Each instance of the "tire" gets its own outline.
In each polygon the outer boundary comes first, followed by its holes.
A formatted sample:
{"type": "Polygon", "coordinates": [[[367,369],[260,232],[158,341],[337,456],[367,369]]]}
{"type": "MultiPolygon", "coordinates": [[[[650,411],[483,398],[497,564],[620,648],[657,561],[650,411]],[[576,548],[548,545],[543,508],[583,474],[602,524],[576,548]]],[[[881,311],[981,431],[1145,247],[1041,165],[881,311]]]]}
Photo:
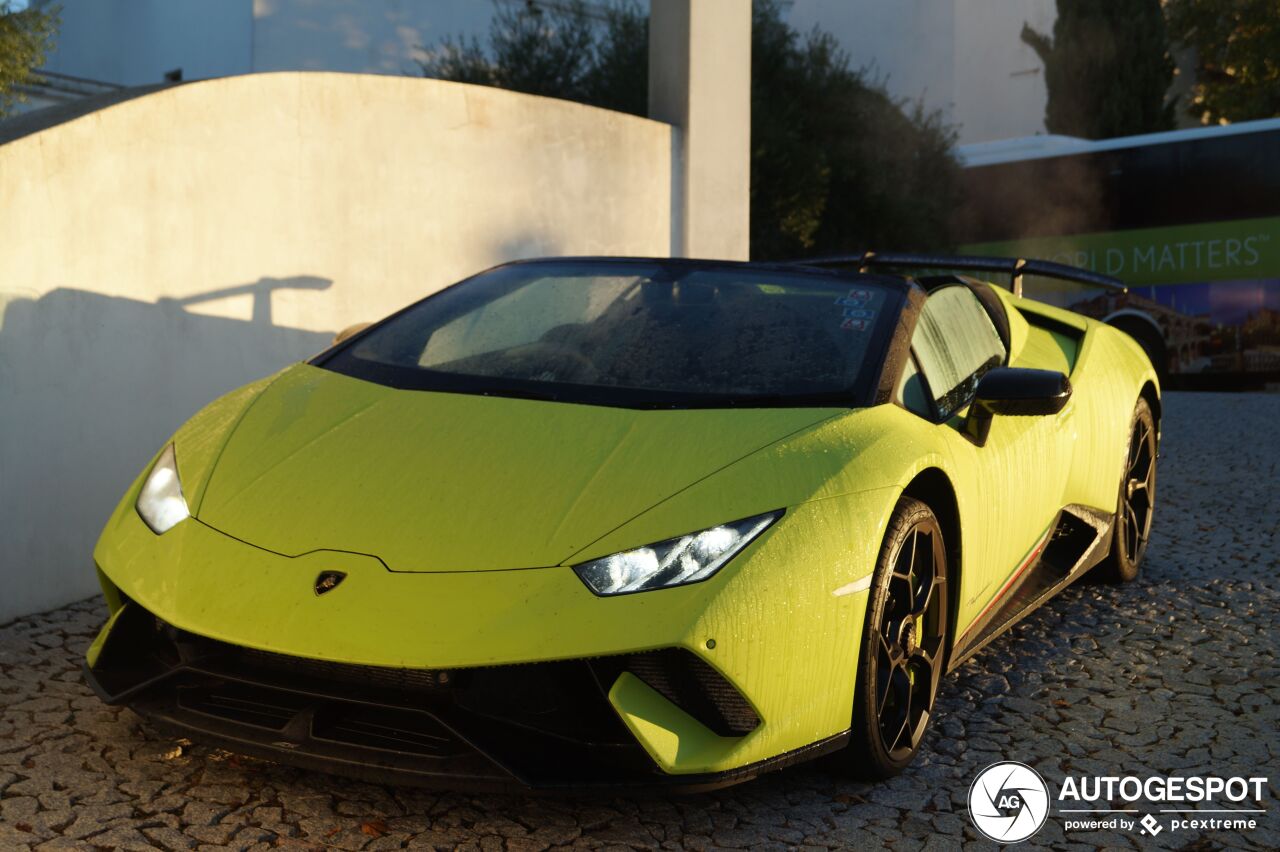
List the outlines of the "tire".
{"type": "Polygon", "coordinates": [[[1131,336],[1144,351],[1152,365],[1162,386],[1168,377],[1169,363],[1168,347],[1161,332],[1152,324],[1131,316],[1123,316],[1115,319],[1109,324],[1131,336]]]}
{"type": "Polygon", "coordinates": [[[1156,496],[1156,469],[1158,458],[1158,446],[1155,420],[1149,404],[1143,397],[1138,399],[1131,421],[1123,471],[1118,491],[1117,506],[1113,519],[1110,551],[1098,567],[1099,576],[1103,581],[1115,584],[1130,582],[1138,577],[1149,537],[1156,496]]]}
{"type": "Polygon", "coordinates": [[[899,774],[914,758],[931,718],[938,689],[945,668],[950,618],[947,589],[947,552],[938,519],[927,505],[911,497],[900,498],[890,521],[873,576],[860,651],[849,747],[837,757],[844,773],[872,781],[899,774]]]}

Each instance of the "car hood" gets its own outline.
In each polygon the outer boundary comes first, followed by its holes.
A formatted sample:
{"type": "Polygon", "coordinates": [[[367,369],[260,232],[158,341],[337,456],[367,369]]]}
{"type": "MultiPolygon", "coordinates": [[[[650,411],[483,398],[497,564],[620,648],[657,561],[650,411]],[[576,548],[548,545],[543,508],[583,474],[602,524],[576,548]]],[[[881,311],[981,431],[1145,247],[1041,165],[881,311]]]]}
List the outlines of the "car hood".
{"type": "Polygon", "coordinates": [[[251,544],[291,556],[326,548],[375,555],[393,571],[424,572],[503,570],[556,565],[663,500],[757,450],[839,412],[833,409],[637,410],[518,399],[393,389],[302,364],[284,372],[256,398],[227,440],[193,511],[200,521],[251,544]]]}

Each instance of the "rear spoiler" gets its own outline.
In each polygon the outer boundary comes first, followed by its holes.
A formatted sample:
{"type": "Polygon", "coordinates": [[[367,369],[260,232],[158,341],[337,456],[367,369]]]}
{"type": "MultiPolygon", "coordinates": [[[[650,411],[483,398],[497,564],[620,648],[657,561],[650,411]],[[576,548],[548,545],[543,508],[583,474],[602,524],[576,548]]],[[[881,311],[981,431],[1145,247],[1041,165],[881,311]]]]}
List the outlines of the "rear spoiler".
{"type": "Polygon", "coordinates": [[[1118,279],[1068,265],[1043,260],[1001,257],[902,253],[879,253],[868,251],[860,255],[839,256],[793,261],[795,265],[819,267],[854,267],[863,272],[873,268],[915,268],[977,272],[999,273],[1009,275],[1009,288],[1015,296],[1022,296],[1022,280],[1024,275],[1033,275],[1079,283],[1122,293],[1127,292],[1127,287],[1118,279]]]}

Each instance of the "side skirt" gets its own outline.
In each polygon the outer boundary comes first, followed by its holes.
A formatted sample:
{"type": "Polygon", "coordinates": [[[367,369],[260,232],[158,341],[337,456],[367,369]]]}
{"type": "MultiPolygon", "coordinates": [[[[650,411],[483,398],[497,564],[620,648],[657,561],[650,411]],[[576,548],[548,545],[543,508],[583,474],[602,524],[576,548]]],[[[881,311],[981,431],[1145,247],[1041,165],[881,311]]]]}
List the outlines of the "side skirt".
{"type": "Polygon", "coordinates": [[[1113,520],[1111,514],[1086,506],[1072,504],[1060,510],[1048,533],[1033,549],[1029,557],[987,607],[956,641],[950,655],[948,671],[953,671],[997,637],[1009,629],[1066,587],[1105,557],[1111,538],[1113,520]]]}

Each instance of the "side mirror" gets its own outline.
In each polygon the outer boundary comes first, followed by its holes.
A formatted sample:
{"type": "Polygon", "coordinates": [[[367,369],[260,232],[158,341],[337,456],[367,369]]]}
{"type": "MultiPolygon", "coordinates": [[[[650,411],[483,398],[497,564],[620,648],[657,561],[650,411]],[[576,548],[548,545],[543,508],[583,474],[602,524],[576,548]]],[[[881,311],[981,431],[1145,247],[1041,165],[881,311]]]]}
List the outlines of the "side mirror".
{"type": "Polygon", "coordinates": [[[334,337],[331,345],[336,345],[350,338],[366,329],[372,325],[369,321],[352,325],[338,332],[334,337]]]}
{"type": "Polygon", "coordinates": [[[993,416],[1035,416],[1056,414],[1061,411],[1071,397],[1072,389],[1068,377],[1056,371],[1022,368],[998,367],[987,372],[978,383],[966,426],[966,432],[979,446],[985,443],[993,416]]]}

